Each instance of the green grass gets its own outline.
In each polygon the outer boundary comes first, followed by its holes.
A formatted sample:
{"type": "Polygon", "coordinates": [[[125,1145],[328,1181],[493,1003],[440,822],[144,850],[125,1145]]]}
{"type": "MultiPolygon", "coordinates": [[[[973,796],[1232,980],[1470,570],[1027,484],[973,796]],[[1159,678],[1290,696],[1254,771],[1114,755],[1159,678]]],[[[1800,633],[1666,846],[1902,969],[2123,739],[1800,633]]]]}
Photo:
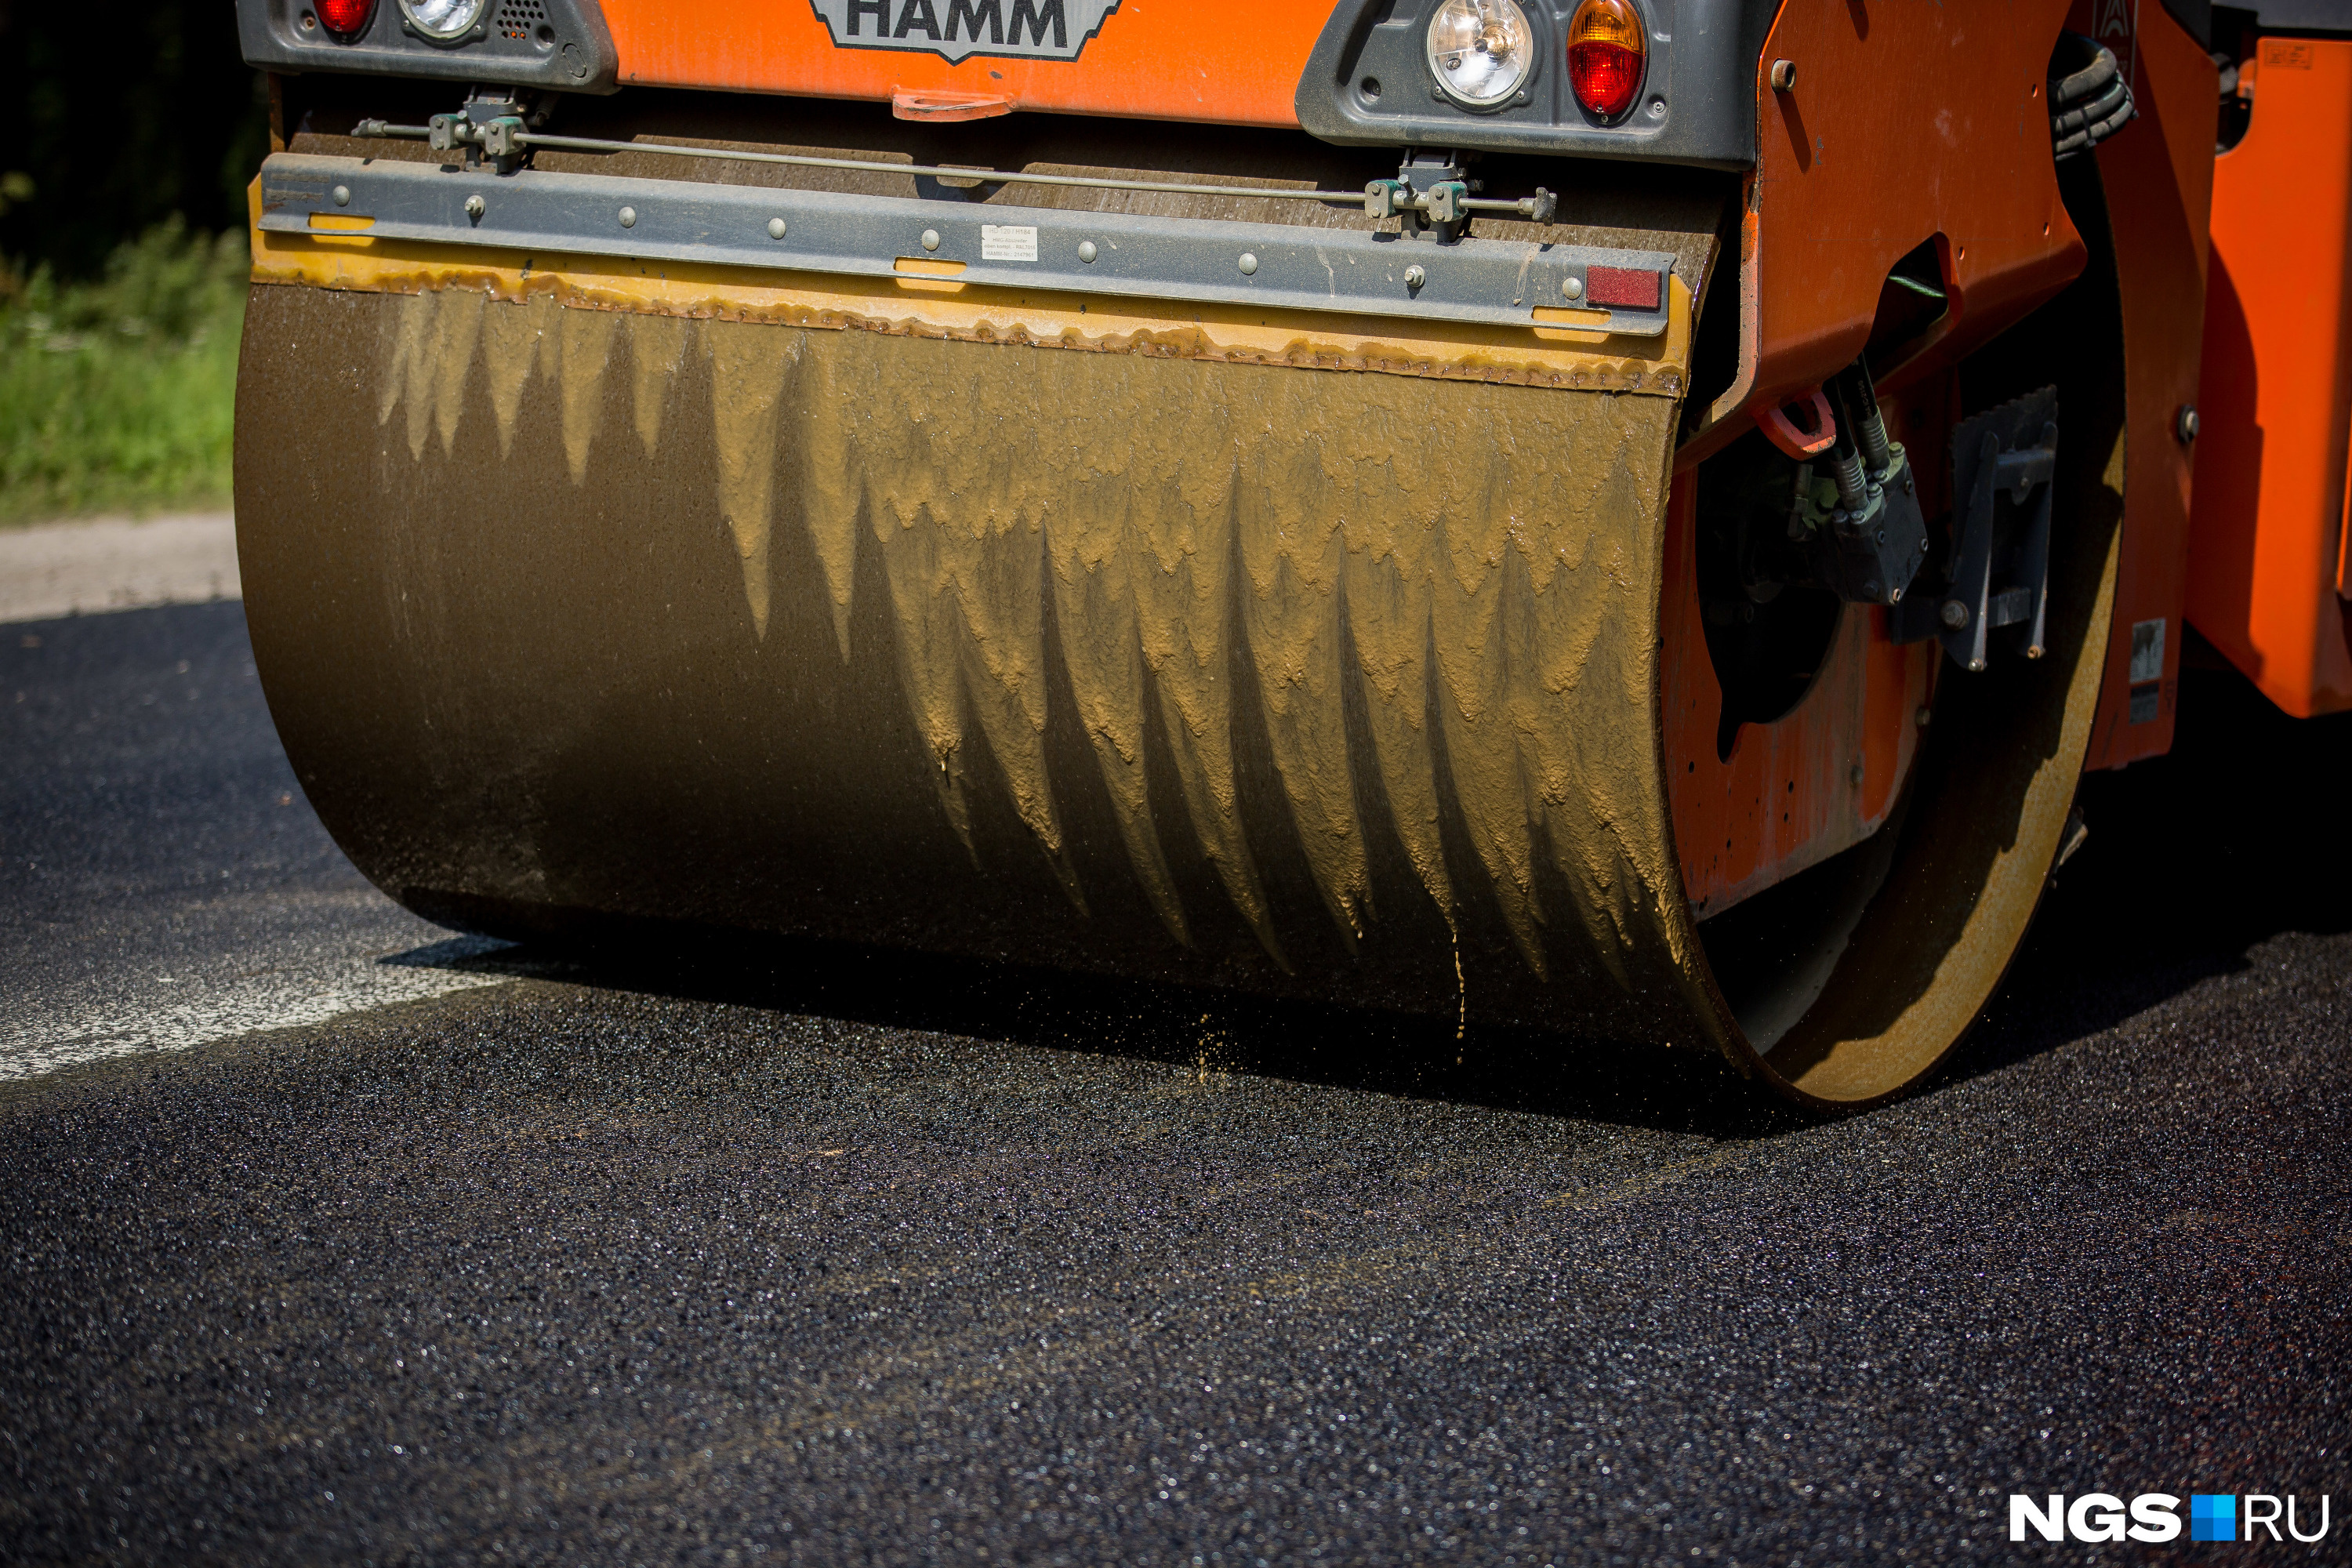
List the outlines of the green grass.
{"type": "Polygon", "coordinates": [[[12,271],[0,274],[0,526],[100,511],[139,513],[226,505],[229,495],[235,377],[248,265],[245,235],[191,233],[176,218],[117,248],[100,280],[60,284],[44,268],[26,280],[12,271]]]}

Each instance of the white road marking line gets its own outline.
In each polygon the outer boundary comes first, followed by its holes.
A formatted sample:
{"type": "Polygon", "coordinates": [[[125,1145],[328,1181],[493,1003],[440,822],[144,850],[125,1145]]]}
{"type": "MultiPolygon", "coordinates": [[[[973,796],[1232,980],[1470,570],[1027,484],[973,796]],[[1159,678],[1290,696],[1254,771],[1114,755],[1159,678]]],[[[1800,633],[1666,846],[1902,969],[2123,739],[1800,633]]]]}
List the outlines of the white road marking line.
{"type": "MultiPolygon", "coordinates": [[[[512,983],[516,974],[445,967],[458,961],[501,950],[506,944],[481,939],[463,939],[387,959],[358,954],[322,964],[290,967],[239,977],[190,1002],[115,1011],[84,1006],[68,1015],[19,1017],[0,1027],[0,1081],[31,1078],[84,1063],[149,1051],[180,1051],[250,1032],[316,1025],[346,1016],[463,991],[512,983]]],[[[203,984],[184,975],[176,984],[203,984]]]]}

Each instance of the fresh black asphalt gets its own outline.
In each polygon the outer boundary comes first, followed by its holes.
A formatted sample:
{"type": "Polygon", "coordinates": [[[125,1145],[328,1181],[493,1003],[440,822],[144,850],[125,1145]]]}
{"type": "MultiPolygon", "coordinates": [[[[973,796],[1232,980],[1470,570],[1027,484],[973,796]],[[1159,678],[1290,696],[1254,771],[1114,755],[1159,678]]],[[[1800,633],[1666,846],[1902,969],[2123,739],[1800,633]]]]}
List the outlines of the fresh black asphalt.
{"type": "MultiPolygon", "coordinates": [[[[2100,1549],[2011,1545],[2009,1493],[2269,1492],[2334,1502],[2328,1540],[2265,1554],[2352,1562],[2352,726],[2279,720],[2231,677],[2191,673],[2179,754],[2090,783],[2088,846],[2067,866],[2005,994],[1938,1081],[1895,1106],[1823,1124],[1782,1116],[1706,1072],[1669,1077],[1448,1026],[857,952],[780,949],[750,961],[584,962],[451,947],[363,890],[306,809],[273,742],[234,605],[0,628],[0,984],[58,997],[163,968],[212,975],[271,909],[330,910],[314,940],[407,943],[498,984],[171,1052],[143,1051],[0,1085],[0,1563],[1862,1563],[2086,1559],[2100,1549]]],[[[2217,1562],[2243,1547],[2114,1548],[2217,1562]]]]}

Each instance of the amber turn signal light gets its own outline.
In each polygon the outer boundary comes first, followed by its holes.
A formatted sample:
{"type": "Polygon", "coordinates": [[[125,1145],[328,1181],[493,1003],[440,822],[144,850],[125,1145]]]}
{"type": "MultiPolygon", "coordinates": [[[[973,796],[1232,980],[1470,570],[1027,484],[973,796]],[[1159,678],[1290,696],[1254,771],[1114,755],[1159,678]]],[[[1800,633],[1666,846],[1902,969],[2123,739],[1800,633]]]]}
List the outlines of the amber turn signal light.
{"type": "Polygon", "coordinates": [[[1573,16],[1568,33],[1567,59],[1570,86],[1580,104],[1599,118],[1614,121],[1630,110],[1640,93],[1646,60],[1646,37],[1641,16],[1630,0],[1584,0],[1573,16]]]}

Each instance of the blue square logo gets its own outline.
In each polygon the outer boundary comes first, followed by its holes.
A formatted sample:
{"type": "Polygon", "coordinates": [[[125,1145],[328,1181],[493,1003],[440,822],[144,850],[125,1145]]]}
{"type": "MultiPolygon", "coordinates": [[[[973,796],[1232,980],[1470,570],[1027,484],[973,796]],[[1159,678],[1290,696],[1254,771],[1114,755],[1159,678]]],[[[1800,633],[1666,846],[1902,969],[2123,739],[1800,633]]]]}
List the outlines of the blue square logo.
{"type": "Polygon", "coordinates": [[[2193,1542],[2233,1542],[2237,1539],[2235,1531],[2235,1494],[2192,1494],[2190,1500],[2190,1525],[2189,1539],[2193,1542]]]}

